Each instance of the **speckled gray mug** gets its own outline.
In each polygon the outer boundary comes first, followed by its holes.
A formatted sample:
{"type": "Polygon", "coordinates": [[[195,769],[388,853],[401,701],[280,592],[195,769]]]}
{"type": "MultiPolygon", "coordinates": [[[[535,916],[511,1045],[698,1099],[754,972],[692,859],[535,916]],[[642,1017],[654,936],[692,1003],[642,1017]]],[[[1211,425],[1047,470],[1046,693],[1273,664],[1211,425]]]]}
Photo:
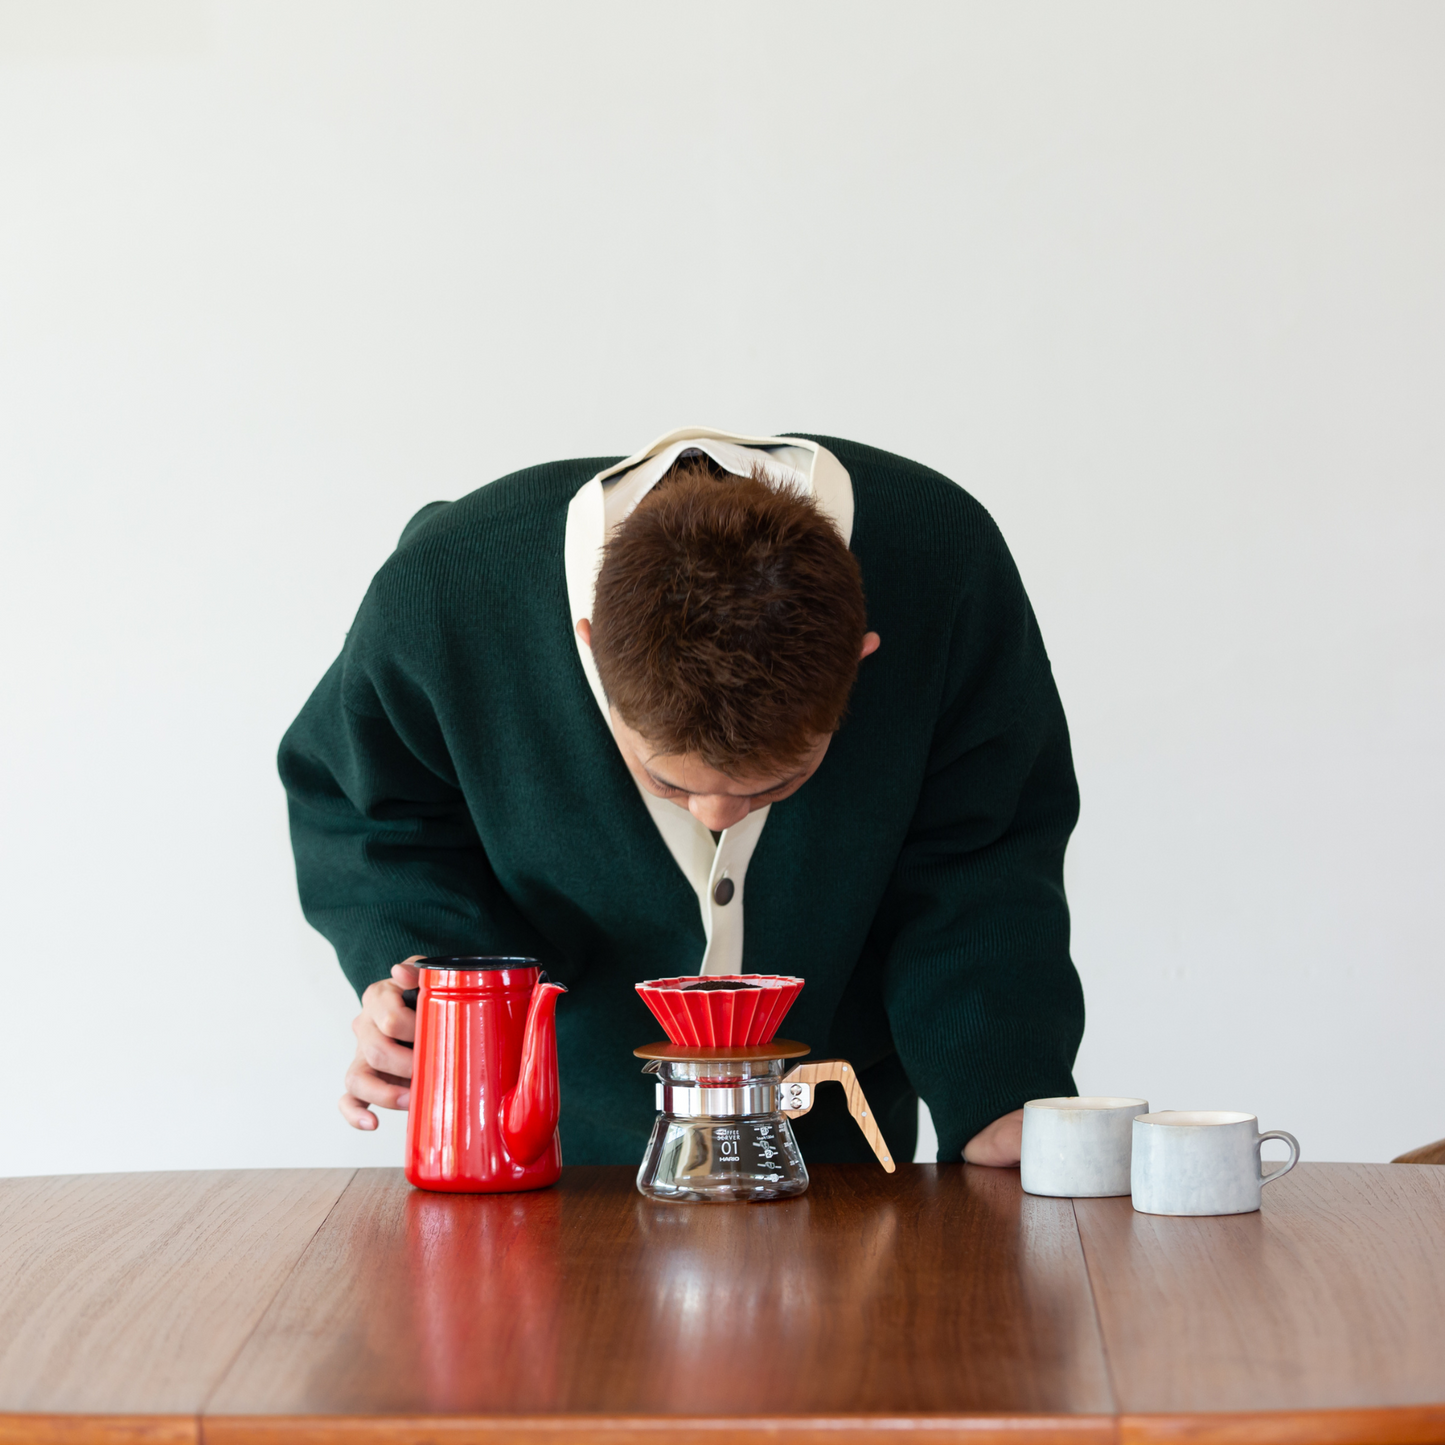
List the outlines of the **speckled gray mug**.
{"type": "Polygon", "coordinates": [[[1029,1101],[1024,1107],[1021,1168],[1022,1189],[1032,1194],[1059,1197],[1107,1197],[1130,1194],[1131,1127],[1134,1116],[1150,1112],[1144,1099],[1116,1097],[1059,1097],[1029,1101]]]}
{"type": "Polygon", "coordinates": [[[1262,1184],[1278,1180],[1300,1160],[1299,1142],[1289,1133],[1276,1130],[1260,1133],[1256,1115],[1225,1111],[1162,1111],[1133,1119],[1132,1200],[1135,1210],[1151,1214],[1185,1216],[1211,1216],[1254,1212],[1260,1208],[1262,1184]],[[1291,1156],[1283,1166],[1263,1174],[1260,1153],[1262,1140],[1274,1138],[1286,1142],[1291,1156]]]}

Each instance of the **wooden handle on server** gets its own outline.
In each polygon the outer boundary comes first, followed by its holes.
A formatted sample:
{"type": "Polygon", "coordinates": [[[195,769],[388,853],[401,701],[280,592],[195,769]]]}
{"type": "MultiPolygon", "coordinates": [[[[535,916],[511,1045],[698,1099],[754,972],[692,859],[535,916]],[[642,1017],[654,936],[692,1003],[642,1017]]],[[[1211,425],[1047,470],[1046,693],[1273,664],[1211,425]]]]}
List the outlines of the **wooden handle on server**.
{"type": "MultiPolygon", "coordinates": [[[[895,1172],[895,1166],[886,1143],[877,1125],[852,1065],[842,1060],[825,1060],[798,1065],[783,1077],[782,1083],[797,1082],[810,1084],[814,1091],[819,1083],[829,1081],[839,1082],[843,1086],[849,1112],[858,1124],[874,1153],[887,1172],[895,1172]]],[[[782,1109],[786,1117],[795,1118],[810,1111],[811,1101],[806,1108],[782,1109]]]]}

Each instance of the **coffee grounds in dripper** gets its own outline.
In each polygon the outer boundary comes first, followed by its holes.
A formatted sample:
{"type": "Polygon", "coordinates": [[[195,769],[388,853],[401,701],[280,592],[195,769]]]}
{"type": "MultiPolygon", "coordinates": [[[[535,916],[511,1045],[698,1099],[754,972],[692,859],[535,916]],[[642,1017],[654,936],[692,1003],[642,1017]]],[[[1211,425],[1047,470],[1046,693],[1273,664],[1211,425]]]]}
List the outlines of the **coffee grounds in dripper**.
{"type": "Polygon", "coordinates": [[[804,983],[802,977],[762,974],[687,976],[647,980],[634,986],[646,1005],[663,1026],[671,1043],[700,1047],[752,1047],[770,1042],[804,983]]]}

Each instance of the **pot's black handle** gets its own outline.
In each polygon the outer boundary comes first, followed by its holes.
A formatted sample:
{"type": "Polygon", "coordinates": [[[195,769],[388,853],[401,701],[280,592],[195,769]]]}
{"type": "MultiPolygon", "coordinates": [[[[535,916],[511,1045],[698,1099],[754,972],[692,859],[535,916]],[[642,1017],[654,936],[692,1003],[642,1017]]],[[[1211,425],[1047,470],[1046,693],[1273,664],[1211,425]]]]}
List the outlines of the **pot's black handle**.
{"type": "MultiPolygon", "coordinates": [[[[402,991],[403,1002],[407,1008],[415,1011],[419,992],[419,988],[410,988],[402,991]]],[[[405,1047],[410,1048],[414,1047],[413,1043],[408,1041],[396,1040],[405,1047]]]]}

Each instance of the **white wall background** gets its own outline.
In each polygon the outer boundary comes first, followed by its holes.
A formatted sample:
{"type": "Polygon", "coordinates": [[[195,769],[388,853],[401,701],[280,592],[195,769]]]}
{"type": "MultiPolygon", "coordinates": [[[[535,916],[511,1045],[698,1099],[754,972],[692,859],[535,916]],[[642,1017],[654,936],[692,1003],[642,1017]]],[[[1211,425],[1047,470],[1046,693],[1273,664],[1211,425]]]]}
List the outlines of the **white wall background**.
{"type": "Polygon", "coordinates": [[[0,1097],[0,1173],[397,1161],[400,1121],[359,1137],[334,1112],[354,1004],[327,947],[299,917],[273,755],[281,733],[337,650],[367,580],[416,506],[554,455],[624,452],[680,423],[838,432],[927,460],[975,491],[1003,525],[1037,605],[1071,721],[1085,804],[1068,871],[1090,1021],[1076,1076],[1085,1092],[1143,1092],[1159,1107],[1243,1107],[1299,1134],[1308,1158],[1379,1159],[1445,1134],[1442,951],[1445,447],[1445,8],[1433,3],[1113,3],[621,5],[9,0],[0,5],[0,684],[6,1078],[0,1097]]]}

